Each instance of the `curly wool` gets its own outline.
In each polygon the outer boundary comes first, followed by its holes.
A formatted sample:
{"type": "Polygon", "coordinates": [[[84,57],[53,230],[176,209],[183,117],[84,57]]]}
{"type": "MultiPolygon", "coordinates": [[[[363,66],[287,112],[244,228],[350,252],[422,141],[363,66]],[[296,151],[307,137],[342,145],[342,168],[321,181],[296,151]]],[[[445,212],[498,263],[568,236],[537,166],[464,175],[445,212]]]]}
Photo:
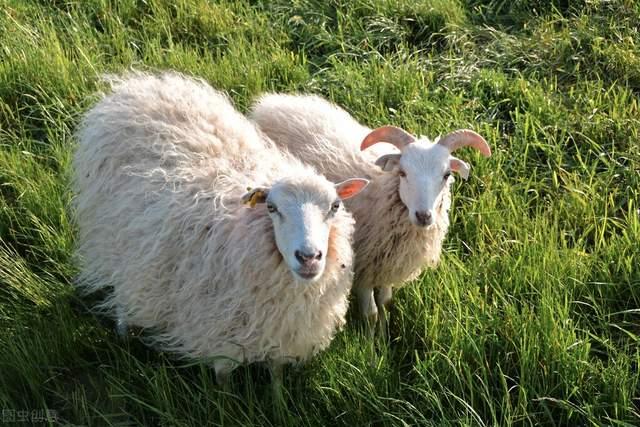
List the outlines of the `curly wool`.
{"type": "Polygon", "coordinates": [[[361,152],[358,145],[371,130],[359,123],[343,109],[317,96],[301,96],[274,94],[263,96],[254,104],[250,116],[275,143],[287,149],[305,163],[317,167],[329,180],[347,174],[367,177],[370,181],[368,187],[356,198],[346,201],[347,208],[353,213],[356,223],[354,250],[356,254],[354,288],[372,289],[393,286],[398,287],[417,276],[427,266],[437,266],[449,224],[448,212],[451,205],[450,186],[454,178],[449,179],[436,210],[434,225],[428,228],[417,227],[411,223],[407,210],[399,195],[399,177],[395,174],[381,171],[374,163],[380,155],[397,151],[393,146],[376,146],[361,152]]]}
{"type": "Polygon", "coordinates": [[[282,152],[231,105],[228,99],[203,81],[169,73],[156,76],[136,73],[111,79],[112,91],[87,113],[78,132],[79,142],[74,160],[74,206],[79,232],[77,254],[82,265],[78,283],[86,293],[111,288],[110,296],[98,307],[112,315],[123,316],[127,323],[150,329],[153,344],[188,357],[205,358],[223,357],[248,362],[265,360],[302,361],[328,346],[337,329],[343,325],[353,276],[351,240],[354,226],[352,217],[343,209],[337,212],[330,235],[326,267],[321,279],[305,285],[293,275],[276,246],[272,222],[264,207],[248,208],[240,200],[247,187],[265,186],[279,179],[293,190],[312,193],[328,183],[312,169],[282,152]]]}

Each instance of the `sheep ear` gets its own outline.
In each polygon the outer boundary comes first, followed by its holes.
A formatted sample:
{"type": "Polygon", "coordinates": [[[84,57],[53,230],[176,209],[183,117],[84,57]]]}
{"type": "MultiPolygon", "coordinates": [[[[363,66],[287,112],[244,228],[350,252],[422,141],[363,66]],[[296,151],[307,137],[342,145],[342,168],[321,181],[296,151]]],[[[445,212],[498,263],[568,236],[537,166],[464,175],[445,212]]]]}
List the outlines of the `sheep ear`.
{"type": "Polygon", "coordinates": [[[401,154],[397,154],[387,154],[380,157],[375,161],[375,164],[380,167],[384,171],[391,171],[399,162],[401,154]]]}
{"type": "Polygon", "coordinates": [[[465,162],[461,160],[451,156],[450,161],[450,169],[456,172],[465,180],[467,180],[469,176],[470,166],[465,162]]]}
{"type": "Polygon", "coordinates": [[[335,185],[336,192],[341,200],[344,200],[352,197],[356,195],[360,192],[367,186],[369,182],[367,179],[357,178],[352,178],[354,179],[349,179],[335,185]]]}
{"type": "Polygon", "coordinates": [[[256,204],[261,203],[265,203],[269,192],[268,188],[259,187],[257,188],[247,188],[247,193],[243,195],[241,200],[243,204],[249,204],[251,208],[254,208],[256,204]]]}

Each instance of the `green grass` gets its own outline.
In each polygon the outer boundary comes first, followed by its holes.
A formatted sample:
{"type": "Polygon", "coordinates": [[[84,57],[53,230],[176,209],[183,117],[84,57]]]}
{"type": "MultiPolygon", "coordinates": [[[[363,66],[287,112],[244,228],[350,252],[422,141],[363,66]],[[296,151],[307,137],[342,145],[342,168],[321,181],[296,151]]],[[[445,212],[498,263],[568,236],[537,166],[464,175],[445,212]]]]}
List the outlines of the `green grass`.
{"type": "Polygon", "coordinates": [[[7,411],[55,409],[62,424],[103,425],[638,425],[640,421],[640,53],[640,5],[630,0],[539,1],[439,0],[420,2],[401,0],[228,2],[139,0],[111,1],[0,0],[0,353],[0,409],[7,411]],[[119,341],[108,323],[88,313],[89,302],[73,293],[75,227],[70,219],[68,182],[74,127],[101,87],[100,74],[131,69],[174,69],[202,77],[230,94],[243,112],[262,91],[311,92],[331,98],[371,127],[391,123],[430,137],[460,127],[472,127],[486,136],[495,154],[488,160],[468,151],[460,155],[474,165],[469,183],[456,183],[452,225],[441,265],[395,295],[389,342],[368,339],[356,322],[339,334],[330,348],[305,367],[287,371],[283,400],[272,394],[267,370],[259,366],[237,369],[229,391],[216,387],[212,370],[200,364],[182,362],[149,349],[137,340],[119,341]]]}

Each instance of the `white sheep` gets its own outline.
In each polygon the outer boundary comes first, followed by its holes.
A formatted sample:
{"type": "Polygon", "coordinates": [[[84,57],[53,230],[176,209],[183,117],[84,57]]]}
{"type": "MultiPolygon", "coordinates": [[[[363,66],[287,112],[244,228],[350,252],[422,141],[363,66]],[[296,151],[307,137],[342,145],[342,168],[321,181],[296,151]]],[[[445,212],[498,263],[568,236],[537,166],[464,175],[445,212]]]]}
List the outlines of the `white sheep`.
{"type": "Polygon", "coordinates": [[[437,264],[449,224],[450,186],[454,180],[450,172],[456,172],[467,180],[470,166],[450,154],[462,146],[474,147],[487,157],[491,154],[489,146],[481,136],[470,130],[455,131],[433,143],[425,137],[418,139],[400,128],[387,126],[372,130],[362,125],[341,108],[317,96],[269,94],[259,99],[252,108],[250,116],[266,134],[306,163],[314,166],[330,179],[347,174],[368,177],[372,182],[359,197],[348,202],[347,207],[356,218],[355,249],[356,254],[354,288],[362,315],[373,323],[380,316],[384,324],[384,309],[391,299],[393,286],[399,286],[418,275],[425,266],[437,264]],[[379,142],[387,142],[396,146],[377,146],[366,149],[379,142]]]}
{"type": "Polygon", "coordinates": [[[98,307],[117,317],[121,324],[137,325],[149,331],[151,342],[185,357],[210,359],[221,382],[238,362],[270,361],[276,369],[288,362],[303,361],[328,345],[337,329],[343,325],[352,279],[352,248],[353,217],[341,206],[341,200],[354,195],[366,185],[366,180],[353,179],[335,186],[310,168],[281,151],[229,103],[227,98],[202,81],[170,73],[158,75],[135,73],[112,80],[112,91],[86,114],[78,134],[79,142],[74,160],[75,211],[79,232],[77,253],[82,264],[78,284],[87,292],[111,289],[110,296],[98,307]]]}

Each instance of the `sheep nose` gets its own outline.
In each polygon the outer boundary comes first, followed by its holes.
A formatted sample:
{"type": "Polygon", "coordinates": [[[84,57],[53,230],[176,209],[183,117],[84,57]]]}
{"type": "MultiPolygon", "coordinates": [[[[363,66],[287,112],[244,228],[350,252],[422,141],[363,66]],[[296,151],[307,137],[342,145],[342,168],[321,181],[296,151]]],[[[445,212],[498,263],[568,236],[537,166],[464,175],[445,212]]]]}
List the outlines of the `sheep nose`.
{"type": "Polygon", "coordinates": [[[322,251],[318,251],[314,253],[305,252],[298,250],[296,250],[294,254],[295,254],[296,259],[303,265],[308,264],[314,261],[315,260],[321,260],[322,258],[322,251]]]}
{"type": "Polygon", "coordinates": [[[430,211],[416,211],[415,215],[418,225],[422,226],[426,226],[431,224],[432,222],[432,215],[430,211]]]}

